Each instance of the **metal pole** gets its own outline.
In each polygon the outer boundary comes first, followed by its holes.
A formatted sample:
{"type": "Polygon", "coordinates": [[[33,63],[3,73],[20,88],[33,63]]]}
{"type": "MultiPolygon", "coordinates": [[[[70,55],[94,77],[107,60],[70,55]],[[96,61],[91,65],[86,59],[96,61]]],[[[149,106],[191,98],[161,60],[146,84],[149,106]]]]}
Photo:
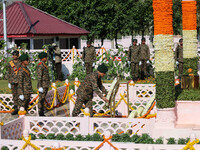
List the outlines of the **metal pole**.
{"type": "Polygon", "coordinates": [[[4,51],[4,56],[7,56],[7,28],[6,21],[7,23],[6,14],[6,0],[3,0],[3,19],[4,33],[4,39],[6,46],[5,44],[4,51]]]}

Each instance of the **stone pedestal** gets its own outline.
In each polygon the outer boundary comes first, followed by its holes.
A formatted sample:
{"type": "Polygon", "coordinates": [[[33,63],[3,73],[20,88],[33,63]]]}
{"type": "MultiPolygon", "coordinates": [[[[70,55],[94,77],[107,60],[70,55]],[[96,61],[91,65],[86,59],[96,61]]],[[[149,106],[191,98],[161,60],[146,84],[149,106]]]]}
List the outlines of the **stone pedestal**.
{"type": "Polygon", "coordinates": [[[176,117],[175,112],[175,108],[165,108],[161,109],[157,109],[157,114],[155,126],[157,128],[174,128],[175,124],[176,117]]]}

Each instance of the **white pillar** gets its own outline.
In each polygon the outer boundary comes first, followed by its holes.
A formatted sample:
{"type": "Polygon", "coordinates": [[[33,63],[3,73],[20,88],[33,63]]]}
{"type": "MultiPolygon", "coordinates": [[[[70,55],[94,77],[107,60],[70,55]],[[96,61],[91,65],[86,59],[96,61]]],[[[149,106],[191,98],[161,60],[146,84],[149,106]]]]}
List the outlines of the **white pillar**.
{"type": "MultiPolygon", "coordinates": [[[[69,101],[70,114],[70,117],[72,117],[72,112],[74,108],[75,104],[70,100],[69,101]]],[[[71,94],[75,93],[74,92],[71,88],[70,93],[71,94]]]]}
{"type": "Polygon", "coordinates": [[[6,46],[5,44],[4,51],[4,56],[7,56],[7,43],[8,45],[7,38],[7,24],[6,11],[6,0],[3,0],[3,21],[4,35],[4,39],[6,46]]]}
{"type": "MultiPolygon", "coordinates": [[[[111,150],[111,145],[106,142],[104,144],[100,149],[101,150],[111,150]]],[[[110,137],[111,135],[110,131],[106,131],[105,133],[105,137],[106,139],[110,137]]],[[[110,140],[107,141],[111,142],[111,138],[110,140]]]]}
{"type": "MultiPolygon", "coordinates": [[[[27,141],[29,137],[29,131],[25,129],[23,132],[23,136],[27,141]]],[[[30,148],[30,146],[28,144],[26,148],[25,149],[25,150],[29,150],[30,148]]],[[[23,145],[22,144],[22,146],[23,146],[23,145]]]]}

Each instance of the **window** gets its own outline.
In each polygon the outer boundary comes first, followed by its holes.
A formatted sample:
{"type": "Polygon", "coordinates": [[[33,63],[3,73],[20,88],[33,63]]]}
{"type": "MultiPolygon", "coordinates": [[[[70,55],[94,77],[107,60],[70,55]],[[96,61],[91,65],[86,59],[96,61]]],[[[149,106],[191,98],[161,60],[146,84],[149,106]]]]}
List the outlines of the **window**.
{"type": "Polygon", "coordinates": [[[42,49],[43,45],[43,39],[34,39],[34,49],[42,49]]]}
{"type": "Polygon", "coordinates": [[[75,48],[79,49],[78,38],[70,38],[70,49],[74,48],[72,47],[75,46],[75,48]]]}
{"type": "Polygon", "coordinates": [[[17,46],[17,47],[21,46],[19,47],[23,46],[20,44],[24,43],[27,44],[26,49],[30,49],[30,39],[15,39],[15,43],[17,46]]]}
{"type": "Polygon", "coordinates": [[[61,49],[69,49],[69,45],[68,41],[69,39],[68,38],[62,39],[60,37],[59,42],[59,44],[61,49]]]}

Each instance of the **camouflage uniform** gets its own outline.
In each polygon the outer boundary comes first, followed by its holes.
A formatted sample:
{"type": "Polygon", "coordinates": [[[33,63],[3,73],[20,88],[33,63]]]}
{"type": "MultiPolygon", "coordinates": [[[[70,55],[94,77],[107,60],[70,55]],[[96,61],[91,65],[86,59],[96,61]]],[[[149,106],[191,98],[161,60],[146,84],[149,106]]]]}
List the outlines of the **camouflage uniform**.
{"type": "Polygon", "coordinates": [[[28,68],[23,66],[22,64],[20,69],[19,67],[18,76],[18,95],[24,95],[24,100],[21,100],[20,98],[21,103],[20,101],[20,107],[24,107],[27,112],[29,102],[31,97],[31,95],[33,92],[32,87],[31,76],[30,72],[28,68]]]}
{"type": "Polygon", "coordinates": [[[38,65],[37,70],[37,79],[38,77],[37,88],[38,88],[42,87],[43,89],[43,93],[39,93],[39,102],[38,104],[39,114],[42,115],[44,114],[44,103],[46,95],[48,91],[48,89],[51,85],[50,80],[48,67],[45,63],[41,61],[38,65]]]}
{"type": "Polygon", "coordinates": [[[88,47],[84,47],[83,49],[83,53],[82,58],[85,64],[86,70],[86,74],[91,74],[89,73],[93,72],[93,67],[92,66],[93,64],[96,60],[96,51],[94,47],[95,46],[92,46],[88,47]]]}
{"type": "Polygon", "coordinates": [[[128,50],[128,59],[131,63],[131,73],[133,80],[137,79],[139,74],[139,48],[140,50],[139,46],[135,45],[137,46],[132,45],[134,46],[130,46],[128,50]]]}
{"type": "Polygon", "coordinates": [[[182,75],[183,71],[183,47],[179,45],[178,45],[175,50],[175,60],[179,62],[178,66],[179,70],[179,77],[182,75]]]}
{"type": "Polygon", "coordinates": [[[150,51],[148,45],[144,44],[141,44],[140,47],[140,59],[142,63],[141,68],[142,77],[144,73],[144,76],[147,76],[147,62],[150,58],[150,51]]]}
{"type": "Polygon", "coordinates": [[[19,94],[18,96],[17,90],[18,82],[17,77],[18,69],[19,69],[21,65],[21,61],[19,60],[15,61],[13,60],[9,62],[7,66],[7,73],[8,81],[11,85],[12,95],[13,95],[14,109],[17,109],[18,104],[19,106],[18,100],[19,94]],[[11,64],[14,64],[12,67],[11,64]]]}
{"type": "Polygon", "coordinates": [[[93,96],[93,92],[95,92],[101,99],[103,96],[102,92],[103,93],[107,94],[107,92],[104,86],[102,85],[101,78],[98,78],[98,72],[94,72],[88,75],[87,75],[83,82],[81,83],[77,91],[76,90],[77,98],[76,103],[73,111],[72,116],[76,116],[81,112],[80,109],[81,109],[83,104],[84,104],[89,108],[90,112],[90,116],[93,116],[92,100],[93,96]]]}

